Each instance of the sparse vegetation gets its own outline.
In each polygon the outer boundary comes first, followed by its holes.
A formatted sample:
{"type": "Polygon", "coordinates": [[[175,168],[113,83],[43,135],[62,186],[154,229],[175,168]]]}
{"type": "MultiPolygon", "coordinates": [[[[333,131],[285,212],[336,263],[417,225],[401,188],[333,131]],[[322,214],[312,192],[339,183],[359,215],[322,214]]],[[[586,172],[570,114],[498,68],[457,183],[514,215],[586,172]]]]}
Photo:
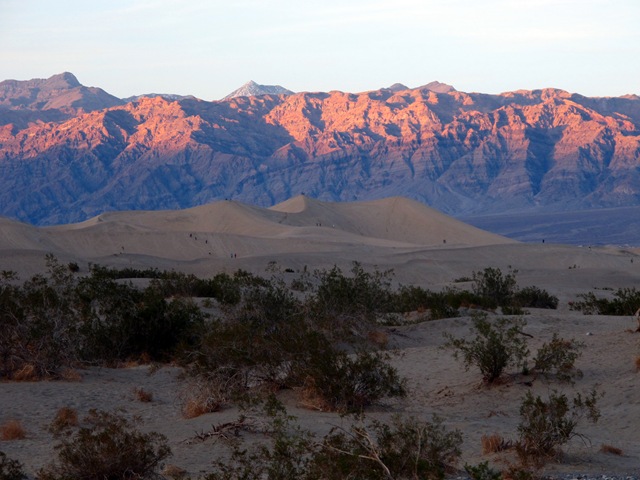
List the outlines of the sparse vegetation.
{"type": "Polygon", "coordinates": [[[579,393],[571,400],[564,394],[552,392],[546,400],[527,392],[521,404],[520,409],[521,422],[518,426],[519,439],[516,445],[516,451],[524,464],[540,465],[553,458],[559,454],[559,448],[575,436],[586,440],[586,437],[576,431],[579,421],[585,418],[595,423],[601,415],[597,406],[598,393],[594,390],[584,397],[579,393]]]}
{"type": "Polygon", "coordinates": [[[141,402],[148,403],[153,401],[153,394],[150,392],[140,387],[138,387],[134,389],[134,395],[136,399],[137,400],[141,402]]]}
{"type": "Polygon", "coordinates": [[[487,314],[483,312],[473,315],[472,339],[456,338],[450,334],[445,334],[447,341],[442,348],[452,349],[456,359],[461,358],[467,370],[473,365],[480,369],[485,383],[490,384],[497,380],[508,365],[520,366],[523,375],[537,374],[564,382],[570,382],[582,376],[582,372],[574,366],[581,353],[584,344],[573,339],[567,340],[554,333],[550,342],[543,344],[537,351],[533,361],[533,369],[529,368],[527,359],[529,352],[525,337],[529,336],[522,330],[526,324],[522,319],[510,319],[506,317],[499,317],[490,322],[487,314]]]}
{"type": "Polygon", "coordinates": [[[20,440],[26,438],[26,431],[21,422],[17,420],[13,419],[4,422],[0,427],[0,440],[5,441],[20,440]]]}
{"type": "Polygon", "coordinates": [[[483,454],[487,454],[496,453],[509,449],[513,447],[513,443],[507,440],[499,434],[494,434],[490,435],[482,435],[481,440],[483,454]]]}
{"type": "Polygon", "coordinates": [[[495,470],[490,467],[487,461],[485,461],[475,466],[465,465],[465,470],[469,476],[473,480],[501,480],[502,476],[501,472],[495,470]]]}
{"type": "Polygon", "coordinates": [[[351,425],[349,429],[335,428],[324,438],[319,450],[312,460],[310,470],[312,474],[310,478],[322,478],[330,480],[336,480],[348,478],[369,479],[411,479],[415,478],[432,479],[441,479],[451,472],[459,457],[462,438],[460,431],[448,431],[440,419],[435,416],[430,423],[413,418],[395,417],[390,424],[373,421],[369,423],[359,421],[351,425]]]}
{"type": "Polygon", "coordinates": [[[204,414],[219,411],[226,405],[232,401],[234,393],[236,390],[234,378],[226,379],[221,376],[202,374],[198,374],[189,379],[179,396],[181,404],[182,415],[186,418],[194,418],[204,414]]]}
{"type": "Polygon", "coordinates": [[[609,299],[605,298],[598,298],[593,292],[577,295],[582,300],[570,302],[570,308],[576,311],[580,311],[586,315],[625,315],[630,316],[634,315],[640,304],[640,291],[635,288],[620,288],[613,294],[613,298],[609,299]]]}
{"type": "Polygon", "coordinates": [[[456,338],[449,334],[445,334],[447,341],[443,348],[452,349],[456,359],[461,357],[466,369],[475,366],[480,370],[485,383],[490,384],[496,381],[508,365],[521,365],[529,352],[522,334],[522,329],[526,323],[520,319],[509,319],[504,317],[498,318],[492,322],[488,320],[487,313],[474,314],[472,331],[476,336],[471,340],[456,338]]]}
{"type": "Polygon", "coordinates": [[[504,274],[499,268],[488,267],[481,271],[472,273],[473,285],[473,291],[483,302],[483,306],[490,308],[495,308],[499,306],[510,305],[516,290],[516,278],[517,270],[509,269],[508,273],[504,274]]]}
{"type": "Polygon", "coordinates": [[[612,455],[620,456],[624,455],[622,449],[613,446],[608,444],[602,444],[600,450],[601,452],[612,455]]]}
{"type": "Polygon", "coordinates": [[[554,333],[552,339],[549,343],[545,343],[538,351],[534,359],[534,371],[548,377],[552,376],[561,381],[569,382],[574,378],[582,376],[582,372],[575,368],[575,362],[581,354],[584,344],[575,340],[565,340],[554,333]]]}
{"type": "MultiPolygon", "coordinates": [[[[420,311],[429,319],[460,316],[460,309],[501,308],[504,314],[523,308],[556,308],[558,299],[535,287],[517,288],[514,269],[505,274],[493,267],[473,274],[473,292],[448,288],[436,293],[416,286],[391,287],[392,272],[367,272],[357,262],[346,276],[338,267],[312,273],[305,269],[298,279],[262,278],[241,270],[204,280],[175,272],[112,270],[94,266],[82,276],[48,256],[48,273],[19,284],[12,272],[3,272],[0,282],[0,377],[15,380],[63,378],[81,364],[117,366],[127,361],[177,361],[189,371],[179,405],[186,419],[220,410],[233,403],[254,404],[285,388],[297,393],[300,405],[319,410],[358,414],[384,398],[406,396],[406,382],[390,362],[393,352],[386,351],[392,324],[402,313],[420,311]],[[146,288],[135,287],[125,279],[145,275],[151,280],[146,288]],[[190,297],[198,295],[211,314],[209,318],[190,297]]],[[[207,479],[259,478],[341,479],[346,478],[442,478],[459,457],[460,432],[447,432],[439,418],[429,422],[397,418],[391,423],[365,422],[363,415],[350,427],[335,429],[318,443],[294,424],[282,411],[274,415],[270,442],[253,451],[233,451],[233,464],[223,463],[207,479]]],[[[75,409],[60,409],[49,428],[58,438],[59,459],[40,472],[41,480],[81,478],[151,478],[170,451],[161,435],[144,436],[121,416],[94,411],[80,426],[75,409]],[[144,459],[134,465],[137,477],[116,469],[135,460],[130,450],[126,458],[116,458],[116,441],[139,449],[135,456],[144,459]]],[[[524,464],[538,464],[554,457],[569,439],[582,436],[574,430],[582,418],[597,419],[596,394],[570,399],[554,392],[545,400],[527,393],[520,410],[519,439],[515,443],[496,434],[481,438],[485,455],[515,447],[524,464]]],[[[486,384],[497,382],[509,366],[524,368],[528,353],[524,319],[499,317],[478,310],[472,313],[472,336],[468,341],[448,335],[446,345],[469,368],[478,368],[486,384]]],[[[582,373],[574,367],[584,344],[555,335],[538,350],[526,372],[547,378],[570,382],[582,373]]],[[[487,462],[465,467],[472,478],[498,478],[487,462]]],[[[132,397],[140,401],[152,401],[152,393],[136,387],[132,397]]],[[[635,301],[635,289],[622,289],[615,296],[635,301]]],[[[615,447],[603,446],[601,451],[615,455],[615,447]]],[[[640,371],[640,356],[634,366],[640,371]]],[[[4,466],[0,458],[0,480],[4,466]]],[[[283,275],[275,265],[272,272],[283,275]]]]}
{"type": "Polygon", "coordinates": [[[166,438],[158,433],[141,433],[131,422],[121,415],[102,411],[92,411],[85,420],[88,425],[80,428],[72,435],[59,436],[57,445],[58,459],[39,471],[38,478],[44,480],[84,479],[89,480],[118,479],[149,479],[154,478],[163,461],[172,454],[166,443],[166,438]]]}
{"type": "Polygon", "coordinates": [[[76,410],[70,407],[62,407],[57,411],[55,416],[53,420],[49,426],[49,431],[55,435],[59,435],[60,433],[64,431],[72,428],[78,426],[79,422],[78,415],[76,410]]]}
{"type": "Polygon", "coordinates": [[[230,442],[231,456],[214,462],[214,471],[205,476],[204,480],[276,479],[291,480],[341,480],[349,478],[366,479],[443,479],[446,473],[451,473],[460,455],[461,434],[458,430],[449,431],[440,419],[435,417],[429,422],[411,418],[394,417],[390,423],[367,421],[363,415],[354,416],[348,428],[335,427],[320,440],[299,426],[295,417],[288,415],[282,404],[270,395],[261,408],[270,421],[260,430],[269,435],[269,442],[259,442],[248,448],[243,445],[240,437],[234,437],[237,441],[230,442]]]}
{"type": "Polygon", "coordinates": [[[8,458],[4,452],[0,451],[0,480],[25,480],[28,478],[23,469],[23,465],[19,461],[8,458]]]}

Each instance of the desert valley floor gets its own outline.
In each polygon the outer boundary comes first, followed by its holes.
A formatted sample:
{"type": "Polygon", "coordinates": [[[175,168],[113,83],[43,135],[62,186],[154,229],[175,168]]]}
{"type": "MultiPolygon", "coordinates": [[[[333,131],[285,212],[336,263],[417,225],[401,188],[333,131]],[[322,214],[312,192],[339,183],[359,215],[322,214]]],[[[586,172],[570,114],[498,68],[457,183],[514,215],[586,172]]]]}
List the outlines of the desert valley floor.
{"type": "MultiPolygon", "coordinates": [[[[564,448],[565,456],[545,467],[542,473],[640,474],[640,375],[634,363],[640,354],[640,333],[633,333],[637,325],[634,317],[585,315],[569,310],[569,302],[590,291],[606,297],[616,288],[640,286],[640,248],[572,246],[546,243],[520,243],[471,227],[402,197],[362,203],[326,203],[299,196],[267,210],[232,202],[221,202],[181,211],[108,213],[79,224],[37,228],[4,219],[0,220],[0,270],[15,270],[23,280],[44,269],[44,255],[52,252],[62,263],[75,262],[86,272],[89,263],[118,267],[173,269],[206,277],[221,271],[232,272],[239,268],[268,276],[266,269],[275,262],[282,269],[329,268],[335,264],[348,271],[352,261],[360,261],[365,269],[393,269],[397,284],[413,284],[435,290],[448,286],[471,287],[456,280],[487,267],[517,270],[518,286],[536,285],[559,297],[558,310],[528,309],[526,332],[531,335],[531,350],[551,338],[553,332],[583,342],[586,348],[576,364],[585,374],[571,386],[537,380],[530,387],[516,377],[490,389],[482,385],[477,370],[467,370],[442,348],[444,331],[457,336],[469,335],[470,316],[464,316],[388,328],[389,345],[400,353],[392,359],[399,372],[408,378],[409,396],[384,402],[368,410],[367,417],[384,419],[398,413],[426,419],[437,413],[448,427],[459,428],[463,434],[461,466],[488,460],[499,468],[515,458],[509,454],[482,455],[481,436],[495,433],[515,439],[520,399],[529,391],[542,395],[552,390],[585,392],[594,387],[605,394],[600,401],[602,416],[597,424],[582,423],[579,430],[591,440],[586,443],[577,438],[564,448]],[[623,456],[600,452],[602,444],[621,448],[623,456]]],[[[57,409],[68,405],[85,414],[90,408],[120,409],[142,418],[144,429],[165,434],[174,453],[168,462],[184,469],[194,478],[207,470],[222,447],[220,440],[194,441],[195,434],[239,416],[234,407],[188,420],[181,415],[179,396],[184,387],[178,366],[133,365],[123,369],[80,369],[81,381],[0,382],[0,422],[17,418],[27,429],[27,439],[0,442],[0,450],[25,464],[30,475],[53,458],[53,441],[46,429],[57,409]],[[135,399],[133,388],[141,387],[153,394],[153,402],[141,403],[135,399]]],[[[281,398],[302,426],[320,434],[344,420],[337,414],[304,409],[293,394],[284,392],[281,398]]]]}

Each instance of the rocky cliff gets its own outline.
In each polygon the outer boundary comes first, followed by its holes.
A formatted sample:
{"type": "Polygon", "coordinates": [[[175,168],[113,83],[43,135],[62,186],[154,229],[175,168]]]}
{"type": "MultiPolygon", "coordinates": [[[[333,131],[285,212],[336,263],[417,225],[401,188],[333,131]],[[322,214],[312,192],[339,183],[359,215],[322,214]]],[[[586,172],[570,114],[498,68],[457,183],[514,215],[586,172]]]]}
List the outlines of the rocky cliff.
{"type": "Polygon", "coordinates": [[[512,92],[496,95],[461,92],[436,82],[412,90],[401,86],[356,94],[340,92],[245,96],[211,103],[187,97],[173,102],[161,97],[139,99],[128,103],[84,90],[64,74],[68,86],[50,90],[48,96],[5,82],[0,83],[0,214],[37,224],[79,221],[107,210],[185,208],[225,197],[267,207],[298,194],[334,201],[378,198],[397,195],[412,197],[453,215],[539,209],[556,210],[640,204],[640,97],[632,96],[613,98],[590,98],[554,89],[512,92]],[[83,102],[69,100],[71,92],[78,92],[83,102]],[[97,97],[113,104],[99,106],[97,97]]]}

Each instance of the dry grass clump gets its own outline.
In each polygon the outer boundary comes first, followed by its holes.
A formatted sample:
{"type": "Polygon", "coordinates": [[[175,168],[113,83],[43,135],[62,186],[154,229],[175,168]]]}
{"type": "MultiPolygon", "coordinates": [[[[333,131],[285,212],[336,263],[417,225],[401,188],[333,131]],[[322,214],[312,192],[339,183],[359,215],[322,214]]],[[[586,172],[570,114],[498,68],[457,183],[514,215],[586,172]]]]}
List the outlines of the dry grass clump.
{"type": "Polygon", "coordinates": [[[607,444],[603,444],[600,449],[601,452],[614,455],[620,456],[624,455],[622,449],[607,444]]]}
{"type": "Polygon", "coordinates": [[[318,411],[331,411],[333,410],[329,402],[327,402],[323,395],[316,387],[312,379],[307,379],[304,386],[297,389],[296,390],[299,400],[300,406],[306,409],[318,411]]]}
{"type": "Polygon", "coordinates": [[[169,464],[165,466],[161,472],[163,476],[168,477],[174,479],[180,479],[186,477],[187,471],[173,464],[169,464]]]}
{"type": "Polygon", "coordinates": [[[22,439],[26,438],[26,432],[20,421],[16,420],[8,420],[0,426],[0,440],[4,441],[8,441],[22,439]]]}
{"type": "Polygon", "coordinates": [[[141,402],[147,403],[152,402],[153,398],[153,394],[151,392],[147,391],[140,387],[134,389],[134,394],[136,399],[141,402]]]}
{"type": "Polygon", "coordinates": [[[72,382],[82,382],[82,376],[79,371],[72,368],[62,368],[60,372],[60,379],[65,381],[72,382]]]}
{"type": "Polygon", "coordinates": [[[190,419],[209,413],[220,411],[229,400],[228,396],[230,392],[224,385],[224,381],[213,378],[196,378],[195,380],[187,384],[180,397],[182,404],[182,414],[184,418],[190,419]]]}
{"type": "Polygon", "coordinates": [[[27,363],[13,373],[12,379],[19,382],[24,381],[22,382],[36,381],[40,379],[38,372],[34,364],[27,363]]]}
{"type": "Polygon", "coordinates": [[[381,348],[385,348],[389,341],[389,336],[387,332],[379,330],[373,330],[368,332],[368,340],[375,345],[381,348]]]}
{"type": "Polygon", "coordinates": [[[505,438],[498,434],[494,434],[490,435],[483,435],[481,439],[483,455],[500,452],[509,449],[513,447],[512,442],[504,439],[505,438]]]}
{"type": "Polygon", "coordinates": [[[79,423],[77,411],[73,408],[69,407],[61,407],[57,412],[54,418],[49,427],[49,430],[53,433],[59,433],[68,428],[77,426],[79,423]]]}

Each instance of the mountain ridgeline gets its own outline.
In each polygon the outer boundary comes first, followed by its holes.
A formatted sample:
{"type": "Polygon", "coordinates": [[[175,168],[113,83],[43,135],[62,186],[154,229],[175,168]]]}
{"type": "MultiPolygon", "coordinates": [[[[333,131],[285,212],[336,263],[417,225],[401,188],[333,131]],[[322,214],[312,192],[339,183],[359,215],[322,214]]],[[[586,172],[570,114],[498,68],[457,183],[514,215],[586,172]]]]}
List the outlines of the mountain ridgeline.
{"type": "Polygon", "coordinates": [[[148,210],[185,208],[225,198],[268,207],[299,194],[330,201],[366,200],[399,195],[416,199],[451,215],[539,210],[558,210],[640,205],[640,97],[591,98],[555,89],[510,92],[497,95],[461,92],[437,82],[413,89],[400,85],[362,93],[312,92],[237,96],[219,101],[204,101],[192,97],[142,96],[130,101],[120,100],[99,89],[82,86],[73,75],[66,73],[42,80],[0,82],[0,215],[39,225],[77,222],[109,210],[148,210]]]}

